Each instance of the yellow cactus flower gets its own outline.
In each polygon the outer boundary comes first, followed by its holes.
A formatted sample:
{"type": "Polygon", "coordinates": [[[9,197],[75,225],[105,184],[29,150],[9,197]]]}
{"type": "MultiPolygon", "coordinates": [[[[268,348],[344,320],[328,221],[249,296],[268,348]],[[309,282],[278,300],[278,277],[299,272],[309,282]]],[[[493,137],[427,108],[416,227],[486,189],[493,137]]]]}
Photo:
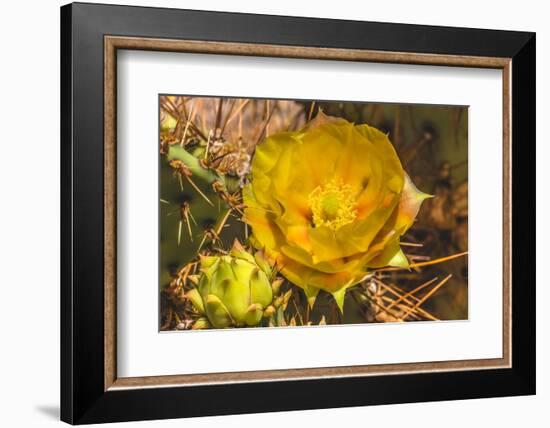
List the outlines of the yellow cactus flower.
{"type": "Polygon", "coordinates": [[[312,305],[320,289],[332,293],[342,312],[345,290],[363,280],[372,269],[387,266],[408,267],[408,261],[400,248],[400,238],[413,223],[423,200],[430,196],[417,190],[405,172],[387,135],[368,125],[355,125],[343,119],[332,118],[320,113],[303,129],[296,132],[283,132],[272,135],[257,147],[251,166],[250,180],[243,190],[245,209],[244,221],[252,227],[251,242],[256,248],[264,250],[268,257],[278,264],[282,274],[290,281],[303,289],[312,305]]]}

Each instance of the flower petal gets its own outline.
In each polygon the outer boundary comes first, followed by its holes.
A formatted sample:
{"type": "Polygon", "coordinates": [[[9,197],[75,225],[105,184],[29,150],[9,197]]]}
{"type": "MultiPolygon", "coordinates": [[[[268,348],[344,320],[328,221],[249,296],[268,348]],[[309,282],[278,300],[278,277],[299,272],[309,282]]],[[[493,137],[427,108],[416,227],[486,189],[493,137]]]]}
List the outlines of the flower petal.
{"type": "Polygon", "coordinates": [[[379,268],[389,266],[408,268],[409,264],[408,260],[402,251],[398,239],[393,239],[390,243],[385,246],[381,253],[374,258],[368,262],[368,268],[379,268]]]}
{"type": "Polygon", "coordinates": [[[395,221],[395,229],[401,229],[404,227],[402,234],[411,227],[419,211],[423,201],[434,196],[422,192],[418,190],[407,174],[405,174],[405,183],[397,209],[397,215],[395,221]]]}

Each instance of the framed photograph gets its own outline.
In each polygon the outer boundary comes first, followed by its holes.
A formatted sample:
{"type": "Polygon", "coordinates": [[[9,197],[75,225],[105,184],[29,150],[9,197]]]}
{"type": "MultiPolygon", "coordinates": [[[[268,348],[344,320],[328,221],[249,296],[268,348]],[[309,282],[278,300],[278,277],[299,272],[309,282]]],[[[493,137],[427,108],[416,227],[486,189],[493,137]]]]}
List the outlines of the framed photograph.
{"type": "Polygon", "coordinates": [[[62,249],[61,332],[61,419],[75,424],[535,394],[535,37],[533,33],[75,3],[61,8],[62,249]]]}

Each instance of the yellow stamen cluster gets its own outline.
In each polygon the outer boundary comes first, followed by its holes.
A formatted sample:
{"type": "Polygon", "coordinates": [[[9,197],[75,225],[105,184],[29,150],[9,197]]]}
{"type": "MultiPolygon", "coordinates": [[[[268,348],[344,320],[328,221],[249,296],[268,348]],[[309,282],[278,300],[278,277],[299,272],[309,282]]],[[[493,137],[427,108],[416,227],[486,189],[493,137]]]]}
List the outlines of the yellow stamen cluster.
{"type": "Polygon", "coordinates": [[[335,180],[332,180],[322,186],[318,186],[309,194],[309,203],[313,216],[313,222],[316,227],[327,226],[335,231],[344,225],[352,222],[357,217],[357,204],[350,185],[335,182],[335,180]]]}

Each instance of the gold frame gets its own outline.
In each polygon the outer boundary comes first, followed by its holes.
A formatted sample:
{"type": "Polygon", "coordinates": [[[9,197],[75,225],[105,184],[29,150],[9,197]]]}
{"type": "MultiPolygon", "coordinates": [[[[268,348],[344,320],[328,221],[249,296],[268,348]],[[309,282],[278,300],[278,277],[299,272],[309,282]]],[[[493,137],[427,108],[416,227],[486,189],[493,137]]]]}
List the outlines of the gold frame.
{"type": "Polygon", "coordinates": [[[511,58],[485,57],[374,51],[362,50],[270,45],[220,42],[105,36],[104,41],[104,331],[104,390],[154,387],[302,379],[311,378],[329,378],[392,374],[504,368],[511,368],[511,277],[512,273],[511,258],[511,185],[512,181],[511,148],[511,58]],[[412,363],[350,366],[201,374],[118,378],[116,374],[116,163],[116,49],[163,51],[191,53],[218,54],[372,62],[471,67],[501,69],[503,74],[503,327],[503,358],[412,363]]]}

